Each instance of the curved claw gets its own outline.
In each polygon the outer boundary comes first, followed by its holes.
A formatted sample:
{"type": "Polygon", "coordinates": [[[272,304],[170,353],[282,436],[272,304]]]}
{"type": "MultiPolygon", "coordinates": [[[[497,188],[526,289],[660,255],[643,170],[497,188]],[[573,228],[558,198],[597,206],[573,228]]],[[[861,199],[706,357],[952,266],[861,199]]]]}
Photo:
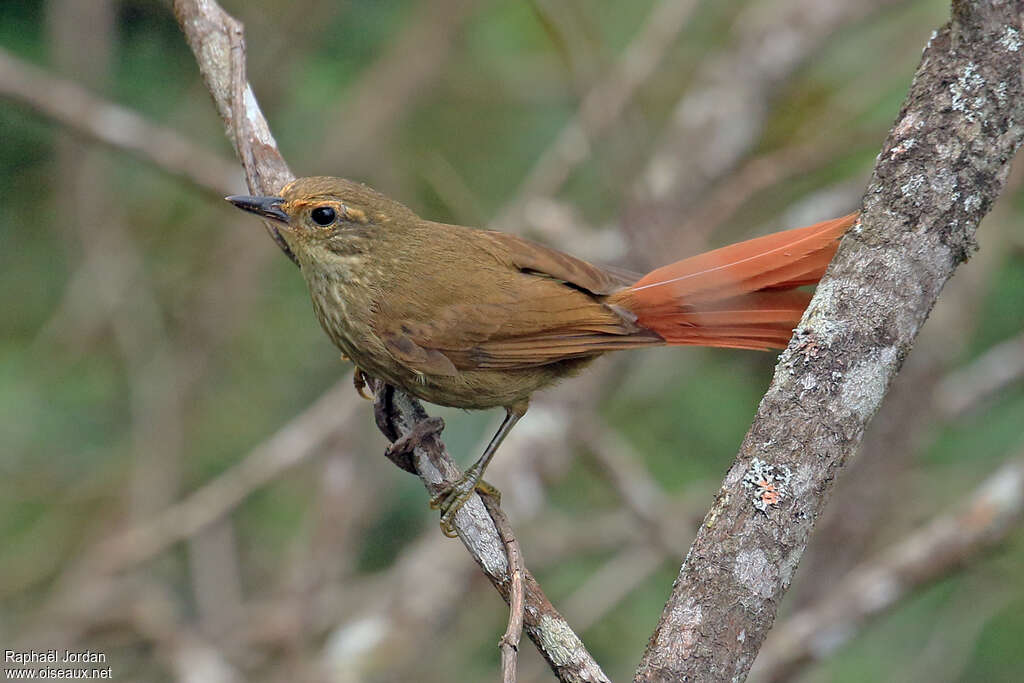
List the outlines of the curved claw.
{"type": "Polygon", "coordinates": [[[442,515],[440,522],[440,527],[442,534],[448,538],[458,538],[458,532],[454,525],[454,511],[450,517],[442,515]]]}
{"type": "MultiPolygon", "coordinates": [[[[370,401],[375,401],[374,397],[365,393],[364,390],[368,385],[366,379],[366,375],[359,367],[355,367],[353,374],[353,384],[359,396],[364,399],[370,401]]],[[[342,357],[345,358],[344,354],[342,357]]]]}
{"type": "Polygon", "coordinates": [[[431,498],[429,505],[431,509],[437,509],[441,511],[440,524],[441,531],[446,537],[454,538],[458,535],[455,525],[455,516],[465,503],[470,499],[474,492],[496,498],[500,503],[501,495],[499,490],[487,482],[479,478],[479,473],[472,467],[466,474],[449,488],[437,494],[431,498]]]}

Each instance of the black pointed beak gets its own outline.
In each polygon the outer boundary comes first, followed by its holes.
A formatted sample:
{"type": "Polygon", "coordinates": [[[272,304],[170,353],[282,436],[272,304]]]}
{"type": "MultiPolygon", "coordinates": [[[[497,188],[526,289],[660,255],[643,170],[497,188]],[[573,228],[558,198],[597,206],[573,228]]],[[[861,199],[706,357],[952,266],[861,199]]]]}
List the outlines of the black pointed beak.
{"type": "Polygon", "coordinates": [[[285,201],[282,197],[264,196],[233,195],[224,198],[238,208],[258,215],[273,220],[287,224],[290,218],[279,206],[285,201]]]}

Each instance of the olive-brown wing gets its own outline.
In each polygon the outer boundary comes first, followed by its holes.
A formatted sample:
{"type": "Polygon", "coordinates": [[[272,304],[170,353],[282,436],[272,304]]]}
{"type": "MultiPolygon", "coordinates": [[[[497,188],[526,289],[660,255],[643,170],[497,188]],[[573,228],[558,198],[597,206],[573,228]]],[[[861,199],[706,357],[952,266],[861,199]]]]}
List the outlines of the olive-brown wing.
{"type": "Polygon", "coordinates": [[[501,233],[474,231],[463,236],[476,248],[475,258],[467,258],[464,250],[459,261],[435,265],[457,271],[456,276],[424,283],[420,297],[381,302],[375,332],[398,361],[420,373],[450,375],[462,370],[527,368],[612,350],[661,342],[659,337],[636,328],[628,318],[603,302],[606,294],[618,291],[636,278],[633,274],[603,269],[560,252],[501,233]]]}
{"type": "Polygon", "coordinates": [[[557,280],[597,296],[606,296],[625,289],[640,279],[641,275],[621,268],[598,266],[560,251],[510,234],[483,230],[476,231],[482,248],[490,248],[498,258],[507,259],[511,266],[522,272],[532,273],[557,280]]]}

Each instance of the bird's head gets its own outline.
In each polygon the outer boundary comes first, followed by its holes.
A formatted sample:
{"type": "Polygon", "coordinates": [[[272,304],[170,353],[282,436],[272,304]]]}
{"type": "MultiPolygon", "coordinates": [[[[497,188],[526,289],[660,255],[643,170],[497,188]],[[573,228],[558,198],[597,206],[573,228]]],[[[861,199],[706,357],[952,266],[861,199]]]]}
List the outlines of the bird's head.
{"type": "Polygon", "coordinates": [[[225,198],[237,207],[272,221],[301,263],[310,260],[311,256],[324,256],[331,253],[342,255],[365,251],[367,244],[395,234],[412,221],[420,219],[408,208],[363,184],[335,177],[306,177],[296,179],[282,189],[280,196],[256,196],[238,195],[225,198]]]}

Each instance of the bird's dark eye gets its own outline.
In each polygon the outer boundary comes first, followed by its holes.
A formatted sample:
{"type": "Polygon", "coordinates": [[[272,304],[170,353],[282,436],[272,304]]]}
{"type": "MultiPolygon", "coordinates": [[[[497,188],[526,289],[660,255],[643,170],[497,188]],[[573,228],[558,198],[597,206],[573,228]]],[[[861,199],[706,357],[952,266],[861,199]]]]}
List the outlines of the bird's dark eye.
{"type": "Polygon", "coordinates": [[[310,215],[313,222],[322,227],[330,226],[336,219],[336,212],[334,208],[327,206],[323,206],[313,209],[310,215]]]}

